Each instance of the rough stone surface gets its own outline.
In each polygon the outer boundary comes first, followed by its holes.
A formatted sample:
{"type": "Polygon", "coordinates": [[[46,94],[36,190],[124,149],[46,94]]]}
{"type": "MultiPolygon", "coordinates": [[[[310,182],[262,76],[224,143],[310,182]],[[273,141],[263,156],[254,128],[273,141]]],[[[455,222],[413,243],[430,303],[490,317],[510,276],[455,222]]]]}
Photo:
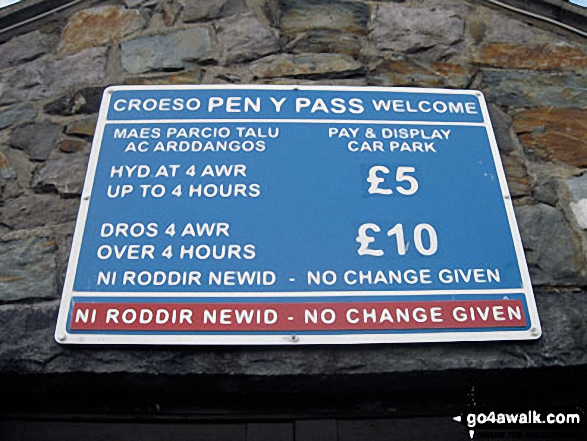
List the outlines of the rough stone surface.
{"type": "Polygon", "coordinates": [[[587,68],[587,55],[584,50],[576,46],[564,44],[523,45],[511,43],[495,43],[484,45],[473,52],[473,61],[478,64],[498,68],[521,69],[545,70],[580,71],[587,68]]]}
{"type": "Polygon", "coordinates": [[[559,200],[558,191],[558,185],[557,181],[553,179],[548,176],[541,176],[539,180],[537,180],[532,192],[532,197],[537,201],[552,206],[556,206],[559,200]]]}
{"type": "Polygon", "coordinates": [[[490,103],[488,107],[489,114],[499,150],[505,153],[512,153],[515,149],[515,145],[512,137],[513,133],[511,128],[512,122],[511,118],[498,107],[490,103]]]}
{"type": "Polygon", "coordinates": [[[104,46],[112,44],[125,36],[139,31],[147,24],[141,12],[135,9],[127,9],[121,6],[113,5],[106,5],[83,10],[76,13],[70,18],[62,33],[61,43],[58,49],[60,53],[73,53],[89,47],[104,46]]]}
{"type": "Polygon", "coordinates": [[[217,31],[217,36],[219,44],[221,48],[220,62],[225,65],[253,60],[272,53],[278,51],[280,47],[279,39],[277,34],[274,30],[267,27],[262,23],[251,13],[230,17],[219,21],[217,31]]]}
{"type": "Polygon", "coordinates": [[[7,302],[35,298],[50,298],[56,296],[56,280],[55,273],[56,265],[54,255],[56,248],[55,239],[45,238],[33,238],[0,243],[0,302],[7,302]]]}
{"type": "Polygon", "coordinates": [[[29,155],[30,159],[37,161],[43,161],[47,159],[53,149],[56,147],[58,138],[62,130],[62,126],[46,121],[42,121],[21,126],[12,131],[10,140],[10,144],[14,147],[22,150],[29,155]]]}
{"type": "Polygon", "coordinates": [[[385,3],[379,5],[374,21],[374,28],[372,34],[373,39],[378,49],[410,53],[417,52],[426,58],[441,59],[454,52],[454,45],[463,39],[464,33],[464,22],[458,10],[448,5],[442,8],[414,8],[393,3],[385,3]],[[429,52],[428,56],[422,52],[429,52]]]}
{"type": "Polygon", "coordinates": [[[86,141],[74,138],[66,138],[59,141],[59,150],[66,153],[71,153],[85,151],[89,150],[89,145],[86,141]]]}
{"type": "Polygon", "coordinates": [[[10,104],[24,100],[35,100],[48,97],[62,93],[72,86],[88,84],[99,84],[104,80],[106,73],[106,58],[107,48],[90,48],[60,59],[40,59],[12,68],[0,73],[0,105],[10,104]]]}
{"type": "Polygon", "coordinates": [[[253,74],[262,78],[285,77],[308,77],[321,75],[342,76],[358,73],[364,69],[362,64],[355,60],[351,57],[339,54],[307,54],[293,55],[286,54],[270,56],[253,63],[250,68],[253,74]]]}
{"type": "Polygon", "coordinates": [[[158,9],[161,9],[157,7],[151,16],[147,28],[149,31],[149,35],[153,33],[161,33],[167,31],[166,19],[164,13],[158,9]]]}
{"type": "Polygon", "coordinates": [[[25,229],[73,221],[76,219],[77,214],[79,207],[79,199],[75,198],[63,199],[56,195],[40,194],[28,194],[17,198],[9,199],[0,210],[0,216],[2,224],[14,230],[25,229]]]}
{"type": "Polygon", "coordinates": [[[501,158],[504,169],[509,190],[512,197],[530,196],[531,189],[530,182],[523,158],[516,155],[502,155],[501,158]]]}
{"type": "Polygon", "coordinates": [[[160,7],[163,17],[163,21],[166,26],[173,26],[177,19],[182,9],[180,4],[171,0],[167,0],[162,3],[160,7]]]}
{"type": "Polygon", "coordinates": [[[582,230],[587,230],[587,174],[580,175],[582,176],[572,178],[567,180],[567,185],[572,195],[573,200],[570,204],[572,210],[578,225],[582,230]]]}
{"type": "Polygon", "coordinates": [[[525,148],[539,154],[544,160],[561,162],[578,167],[587,167],[587,127],[585,123],[587,116],[587,110],[577,109],[560,109],[548,107],[524,110],[517,113],[514,119],[514,128],[525,148]]]}
{"type": "Polygon", "coordinates": [[[464,88],[468,83],[473,72],[467,67],[460,65],[449,63],[436,62],[428,63],[417,63],[412,61],[398,60],[385,60],[378,64],[369,77],[369,82],[375,85],[382,86],[402,86],[453,87],[464,88]]]}
{"type": "Polygon", "coordinates": [[[583,107],[587,99],[587,79],[584,75],[543,73],[519,70],[494,70],[484,69],[482,73],[482,81],[487,93],[489,100],[496,104],[505,106],[520,107],[552,106],[557,107],[583,107]]]}
{"type": "Polygon", "coordinates": [[[70,135],[86,137],[93,137],[96,128],[97,120],[97,116],[91,116],[86,118],[74,121],[68,124],[65,131],[66,134],[70,135]]]}
{"type": "Polygon", "coordinates": [[[316,30],[303,33],[298,36],[287,44],[286,49],[294,53],[336,53],[349,55],[355,57],[359,56],[363,47],[365,38],[361,36],[352,34],[343,34],[335,31],[321,30],[316,30]]]}
{"type": "Polygon", "coordinates": [[[210,29],[206,26],[195,26],[190,28],[163,35],[146,36],[123,42],[121,46],[122,52],[122,63],[125,70],[130,73],[137,74],[153,70],[182,69],[191,61],[198,61],[211,59],[212,53],[210,29]]]}
{"type": "Polygon", "coordinates": [[[245,84],[253,82],[253,75],[250,71],[247,64],[246,66],[236,64],[229,67],[221,66],[205,66],[202,70],[201,84],[226,84],[243,83],[245,84]]]}
{"type": "Polygon", "coordinates": [[[579,265],[570,235],[564,223],[563,215],[555,208],[544,204],[517,207],[515,211],[533,285],[572,285],[581,284],[582,280],[579,269],[579,265]]]}
{"type": "Polygon", "coordinates": [[[286,37],[294,37],[299,33],[318,30],[327,30],[336,31],[337,33],[366,34],[368,26],[370,11],[366,4],[358,2],[318,3],[308,2],[297,0],[287,0],[284,7],[285,11],[280,21],[282,31],[286,37]]]}
{"type": "Polygon", "coordinates": [[[69,116],[79,114],[92,114],[98,112],[105,87],[86,87],[74,93],[69,93],[45,105],[44,110],[47,114],[54,115],[69,116]]]}
{"type": "Polygon", "coordinates": [[[416,7],[423,7],[436,8],[448,6],[450,7],[463,16],[471,12],[477,13],[475,12],[470,2],[461,0],[384,0],[381,2],[394,3],[406,3],[409,5],[416,7]]]}
{"type": "Polygon", "coordinates": [[[471,19],[469,26],[473,28],[475,32],[481,33],[475,40],[482,40],[486,42],[502,42],[522,44],[534,44],[538,41],[551,41],[554,35],[523,22],[525,18],[519,15],[507,15],[503,12],[483,9],[482,13],[471,19]]]}
{"type": "Polygon", "coordinates": [[[1,130],[15,124],[24,122],[29,121],[36,117],[36,111],[34,107],[29,104],[20,104],[4,110],[0,111],[0,130],[1,130]]]}
{"type": "Polygon", "coordinates": [[[199,21],[197,20],[217,18],[221,16],[221,12],[228,0],[186,0],[183,7],[182,18],[184,22],[199,21]]]}
{"type": "Polygon", "coordinates": [[[71,154],[61,153],[52,154],[52,156],[33,178],[32,185],[35,188],[42,191],[55,191],[64,196],[76,196],[80,194],[83,188],[88,161],[88,155],[84,153],[75,153],[71,154]]]}
{"type": "Polygon", "coordinates": [[[15,37],[0,46],[0,69],[19,64],[24,62],[31,61],[53,50],[58,41],[58,37],[48,34],[44,34],[39,31],[33,31],[33,32],[15,37]]]}
{"type": "Polygon", "coordinates": [[[27,154],[20,150],[12,148],[0,146],[2,155],[2,164],[0,167],[0,181],[2,189],[2,198],[7,199],[17,197],[29,189],[32,175],[37,164],[31,161],[27,154]]]}
{"type": "Polygon", "coordinates": [[[9,181],[15,180],[17,177],[16,171],[12,168],[9,159],[0,151],[0,188],[3,196],[4,189],[9,181]]]}

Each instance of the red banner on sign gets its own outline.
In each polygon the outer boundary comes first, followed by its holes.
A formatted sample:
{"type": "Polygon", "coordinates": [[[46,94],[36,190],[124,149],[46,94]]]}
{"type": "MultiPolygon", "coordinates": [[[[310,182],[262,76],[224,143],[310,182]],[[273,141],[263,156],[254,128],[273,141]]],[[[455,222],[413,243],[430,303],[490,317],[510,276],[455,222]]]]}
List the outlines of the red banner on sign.
{"type": "Polygon", "coordinates": [[[494,328],[525,328],[528,324],[522,300],[496,300],[404,301],[322,303],[304,302],[238,303],[127,302],[75,302],[69,321],[70,331],[145,331],[176,332],[239,332],[262,331],[266,332],[341,331],[370,331],[494,328]]]}

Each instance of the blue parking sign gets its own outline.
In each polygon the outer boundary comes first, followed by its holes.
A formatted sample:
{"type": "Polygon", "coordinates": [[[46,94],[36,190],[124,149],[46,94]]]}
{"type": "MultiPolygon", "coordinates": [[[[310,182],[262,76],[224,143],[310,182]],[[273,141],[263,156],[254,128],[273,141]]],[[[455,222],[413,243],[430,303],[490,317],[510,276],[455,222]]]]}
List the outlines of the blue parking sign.
{"type": "Polygon", "coordinates": [[[263,86],[117,86],[105,90],[73,242],[55,338],[61,343],[130,344],[316,344],[535,339],[541,332],[532,289],[500,158],[483,96],[479,91],[438,89],[263,86]]]}

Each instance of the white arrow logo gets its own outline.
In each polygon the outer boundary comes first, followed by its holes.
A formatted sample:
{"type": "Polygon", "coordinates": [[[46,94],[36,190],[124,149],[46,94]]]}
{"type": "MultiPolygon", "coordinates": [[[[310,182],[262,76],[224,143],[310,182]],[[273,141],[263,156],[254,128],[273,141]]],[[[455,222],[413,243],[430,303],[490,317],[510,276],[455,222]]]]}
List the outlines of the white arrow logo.
{"type": "MultiPolygon", "coordinates": [[[[459,423],[463,422],[462,421],[462,417],[460,416],[455,416],[457,417],[453,417],[453,420],[459,423]]],[[[474,435],[474,430],[469,430],[469,434],[471,439],[473,439],[474,435]]]]}

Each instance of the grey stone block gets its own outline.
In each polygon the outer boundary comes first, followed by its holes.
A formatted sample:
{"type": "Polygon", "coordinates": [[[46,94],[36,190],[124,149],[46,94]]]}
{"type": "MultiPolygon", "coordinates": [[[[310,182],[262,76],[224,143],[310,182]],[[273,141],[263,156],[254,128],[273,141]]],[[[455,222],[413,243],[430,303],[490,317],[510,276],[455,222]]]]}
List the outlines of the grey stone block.
{"type": "Polygon", "coordinates": [[[70,198],[64,199],[56,195],[42,194],[27,194],[19,197],[7,200],[2,208],[0,208],[0,215],[3,224],[14,230],[33,228],[43,226],[63,223],[75,220],[78,212],[80,202],[78,198],[70,198]]]}
{"type": "Polygon", "coordinates": [[[281,29],[286,36],[292,37],[299,33],[320,30],[327,30],[336,31],[340,33],[363,34],[367,34],[370,15],[370,11],[368,5],[364,3],[348,1],[342,2],[311,2],[296,0],[286,0],[284,7],[285,10],[281,20],[281,29]]]}
{"type": "Polygon", "coordinates": [[[253,60],[272,53],[278,51],[280,47],[278,35],[273,29],[267,27],[262,23],[251,13],[234,16],[218,21],[218,41],[221,48],[220,61],[223,65],[253,60]]]}
{"type": "Polygon", "coordinates": [[[228,16],[245,12],[249,10],[247,3],[251,2],[251,0],[184,0],[184,4],[182,14],[182,18],[184,22],[190,22],[214,19],[228,16]]]}
{"type": "Polygon", "coordinates": [[[511,127],[512,122],[511,118],[498,107],[489,103],[488,108],[490,117],[499,150],[505,153],[512,153],[515,149],[515,145],[512,138],[511,127]]]}
{"type": "Polygon", "coordinates": [[[365,37],[352,34],[343,34],[337,31],[320,30],[316,31],[309,31],[301,34],[287,45],[286,49],[295,53],[336,53],[350,55],[356,57],[360,56],[361,50],[365,41],[365,37]]]}
{"type": "Polygon", "coordinates": [[[60,152],[52,155],[33,178],[32,187],[38,190],[45,191],[52,191],[56,190],[59,194],[66,196],[76,196],[81,194],[85,178],[89,156],[83,152],[69,154],[60,152]]]}
{"type": "Polygon", "coordinates": [[[107,48],[90,48],[60,59],[40,59],[12,68],[0,73],[0,105],[10,104],[21,101],[36,100],[60,94],[75,86],[89,84],[100,84],[106,77],[106,60],[107,48]]]}
{"type": "Polygon", "coordinates": [[[29,155],[30,159],[37,161],[43,161],[48,158],[52,150],[56,147],[59,136],[62,131],[62,126],[47,121],[23,125],[17,128],[12,131],[10,139],[10,144],[14,147],[22,150],[29,155]]]}
{"type": "Polygon", "coordinates": [[[53,50],[56,46],[59,40],[57,36],[42,33],[39,31],[33,31],[33,32],[15,37],[0,46],[0,69],[19,64],[24,62],[31,61],[53,50]]]}
{"type": "Polygon", "coordinates": [[[517,44],[535,44],[539,41],[544,41],[555,36],[550,33],[529,25],[518,19],[511,18],[500,11],[488,11],[487,15],[482,17],[485,25],[484,41],[489,42],[503,42],[517,44]]]}
{"type": "Polygon", "coordinates": [[[580,274],[579,265],[571,237],[565,225],[561,212],[555,208],[544,204],[520,206],[516,208],[516,216],[525,252],[532,282],[535,285],[581,285],[584,281],[580,274]]]}
{"type": "Polygon", "coordinates": [[[455,53],[454,45],[463,39],[464,33],[464,21],[460,14],[460,9],[450,5],[440,8],[416,8],[393,3],[385,3],[379,5],[374,21],[372,37],[378,49],[383,50],[388,50],[405,53],[418,53],[422,58],[439,59],[444,58],[450,54],[455,53]]]}
{"type": "Polygon", "coordinates": [[[13,301],[34,298],[50,298],[56,296],[56,264],[54,254],[57,246],[53,239],[43,237],[18,240],[0,243],[0,302],[13,301]]]}
{"type": "Polygon", "coordinates": [[[532,197],[538,201],[546,204],[551,206],[555,206],[559,200],[558,191],[558,184],[556,180],[551,178],[548,176],[540,176],[537,180],[533,189],[532,197]]]}
{"type": "Polygon", "coordinates": [[[549,73],[542,73],[525,70],[487,70],[482,71],[482,83],[487,92],[488,99],[496,104],[514,107],[550,106],[561,107],[583,107],[587,101],[587,79],[584,75],[549,73]]]}
{"type": "Polygon", "coordinates": [[[23,151],[5,146],[0,146],[0,186],[2,189],[2,199],[8,199],[17,197],[30,188],[30,184],[34,170],[38,164],[30,161],[30,157],[23,151]]]}
{"type": "Polygon", "coordinates": [[[20,104],[4,110],[0,111],[0,130],[1,130],[15,124],[28,121],[34,119],[36,115],[36,111],[34,107],[29,104],[20,104]]]}
{"type": "Polygon", "coordinates": [[[184,22],[190,22],[205,19],[211,19],[221,17],[221,12],[228,0],[186,0],[183,8],[182,17],[184,22]]]}
{"type": "Polygon", "coordinates": [[[322,76],[332,78],[341,77],[362,72],[365,68],[362,64],[351,57],[346,55],[336,54],[301,54],[297,55],[285,54],[267,56],[266,57],[251,64],[250,70],[256,76],[260,78],[295,77],[315,77],[322,76]]]}
{"type": "Polygon", "coordinates": [[[137,74],[155,70],[183,69],[191,61],[201,61],[210,59],[212,54],[210,28],[206,26],[195,26],[190,28],[163,35],[146,36],[123,42],[121,46],[122,50],[122,63],[125,70],[130,73],[137,74]]]}

